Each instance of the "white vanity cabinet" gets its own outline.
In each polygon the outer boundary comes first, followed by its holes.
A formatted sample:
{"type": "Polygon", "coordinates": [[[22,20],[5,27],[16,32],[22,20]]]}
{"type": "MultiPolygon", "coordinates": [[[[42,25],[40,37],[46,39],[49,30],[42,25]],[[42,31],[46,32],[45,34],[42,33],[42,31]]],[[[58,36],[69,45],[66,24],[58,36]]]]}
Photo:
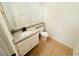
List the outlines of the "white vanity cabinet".
{"type": "Polygon", "coordinates": [[[36,33],[34,34],[20,42],[16,44],[16,46],[18,50],[19,54],[23,56],[24,55],[37,45],[39,42],[38,33],[36,33]]]}

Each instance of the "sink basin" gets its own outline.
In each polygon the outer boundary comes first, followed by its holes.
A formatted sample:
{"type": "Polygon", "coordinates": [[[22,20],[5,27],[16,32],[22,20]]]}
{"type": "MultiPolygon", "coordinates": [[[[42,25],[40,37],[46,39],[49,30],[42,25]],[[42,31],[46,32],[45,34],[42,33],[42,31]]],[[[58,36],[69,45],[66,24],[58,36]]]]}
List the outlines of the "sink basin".
{"type": "Polygon", "coordinates": [[[14,36],[14,42],[16,43],[26,38],[31,35],[32,35],[32,31],[26,31],[21,33],[20,33],[14,36]]]}
{"type": "Polygon", "coordinates": [[[32,32],[33,31],[26,31],[22,33],[21,32],[21,37],[29,36],[32,32]]]}
{"type": "Polygon", "coordinates": [[[15,44],[16,43],[17,43],[23,40],[28,37],[29,37],[35,33],[39,32],[40,31],[36,29],[36,30],[31,31],[27,31],[16,33],[13,38],[15,39],[13,40],[15,44]]]}

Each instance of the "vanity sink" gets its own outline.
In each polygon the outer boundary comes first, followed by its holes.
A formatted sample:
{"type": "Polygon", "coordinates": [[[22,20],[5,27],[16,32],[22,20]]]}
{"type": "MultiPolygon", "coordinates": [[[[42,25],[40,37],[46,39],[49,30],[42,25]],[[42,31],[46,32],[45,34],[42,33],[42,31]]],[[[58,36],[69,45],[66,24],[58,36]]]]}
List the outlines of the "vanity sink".
{"type": "Polygon", "coordinates": [[[25,37],[31,35],[32,31],[27,31],[23,32],[19,35],[21,35],[21,37],[25,37]]]}
{"type": "Polygon", "coordinates": [[[29,37],[35,33],[39,32],[37,29],[32,31],[27,31],[16,33],[14,35],[14,41],[13,39],[14,43],[17,43],[29,37]]]}
{"type": "Polygon", "coordinates": [[[14,41],[13,39],[14,43],[16,43],[30,36],[31,34],[32,36],[32,31],[23,31],[25,32],[16,33],[18,34],[14,35],[14,41]]]}

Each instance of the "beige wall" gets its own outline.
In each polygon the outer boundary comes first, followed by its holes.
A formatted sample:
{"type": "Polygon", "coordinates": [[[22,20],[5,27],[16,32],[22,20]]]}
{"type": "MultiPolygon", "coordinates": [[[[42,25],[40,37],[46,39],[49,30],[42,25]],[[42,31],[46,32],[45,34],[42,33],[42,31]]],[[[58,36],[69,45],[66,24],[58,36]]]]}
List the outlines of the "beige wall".
{"type": "MultiPolygon", "coordinates": [[[[46,28],[48,32],[51,36],[55,37],[57,41],[59,41],[64,44],[72,48],[77,49],[75,47],[79,44],[76,45],[77,42],[79,42],[79,3],[44,3],[44,5],[43,9],[44,13],[43,12],[44,16],[44,21],[46,24],[46,28]]],[[[78,47],[77,48],[78,50],[78,47]]]]}

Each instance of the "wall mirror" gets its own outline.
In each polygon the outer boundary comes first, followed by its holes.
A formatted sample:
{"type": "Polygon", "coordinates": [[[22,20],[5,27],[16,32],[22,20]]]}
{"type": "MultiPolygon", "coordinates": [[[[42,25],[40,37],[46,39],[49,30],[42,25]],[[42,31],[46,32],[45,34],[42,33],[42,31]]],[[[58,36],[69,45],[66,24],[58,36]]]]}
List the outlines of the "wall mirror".
{"type": "Polygon", "coordinates": [[[27,27],[28,25],[40,22],[42,22],[42,3],[38,2],[2,2],[1,4],[7,19],[6,18],[8,25],[9,23],[9,26],[7,25],[10,30],[10,31],[18,29],[23,27],[27,27]]]}

